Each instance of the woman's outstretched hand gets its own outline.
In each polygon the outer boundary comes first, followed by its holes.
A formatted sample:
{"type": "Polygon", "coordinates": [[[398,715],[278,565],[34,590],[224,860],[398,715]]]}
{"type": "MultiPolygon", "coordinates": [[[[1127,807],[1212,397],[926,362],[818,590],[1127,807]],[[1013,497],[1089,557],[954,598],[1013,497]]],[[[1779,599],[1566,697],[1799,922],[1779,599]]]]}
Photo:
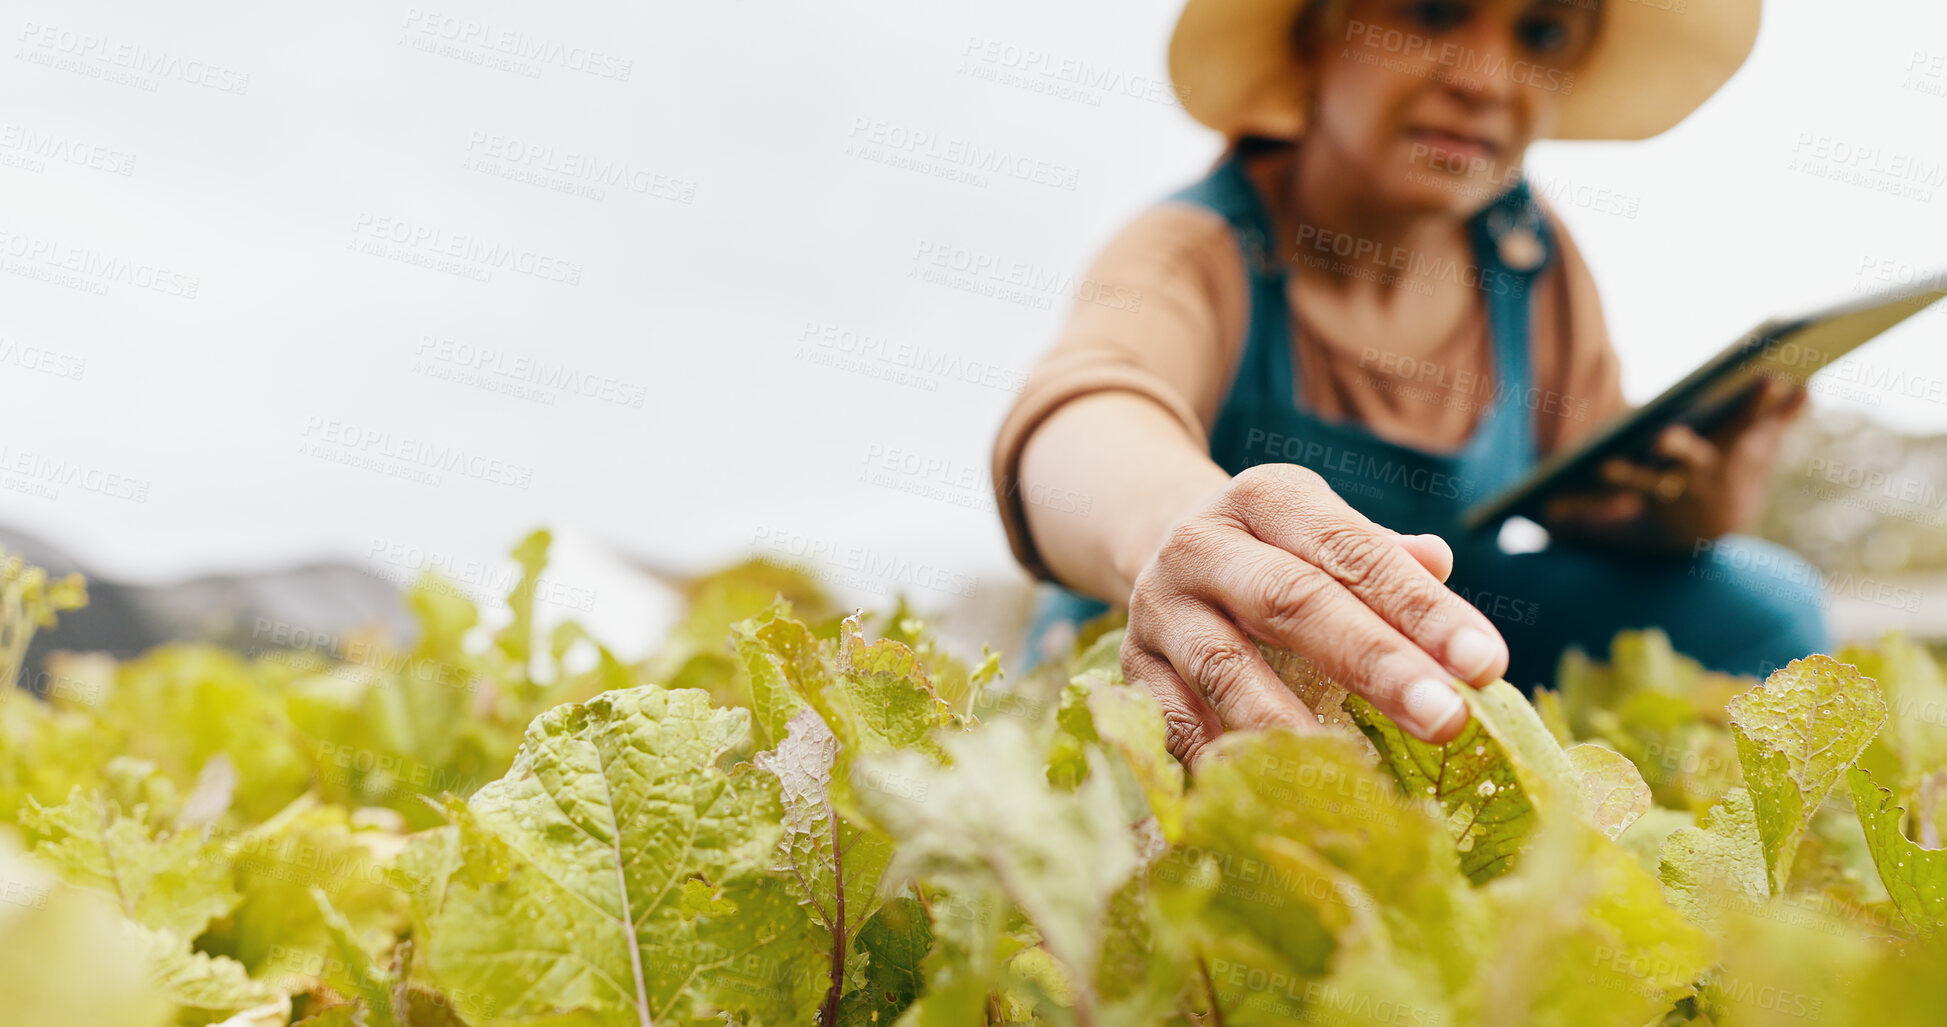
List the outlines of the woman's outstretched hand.
{"type": "Polygon", "coordinates": [[[1487,617],[1442,584],[1452,568],[1452,551],[1437,536],[1402,536],[1376,524],[1346,504],[1318,474],[1296,465],[1268,464],[1243,471],[1201,508],[1172,525],[1135,580],[1120,659],[1127,680],[1146,687],[1163,707],[1171,752],[1191,764],[1225,728],[1316,728],[1318,720],[1272,671],[1253,643],[1255,639],[1300,653],[1340,686],[1367,699],[1417,738],[1438,743],[1454,737],[1468,720],[1456,679],[1478,688],[1502,676],[1509,662],[1506,645],[1487,617]]]}

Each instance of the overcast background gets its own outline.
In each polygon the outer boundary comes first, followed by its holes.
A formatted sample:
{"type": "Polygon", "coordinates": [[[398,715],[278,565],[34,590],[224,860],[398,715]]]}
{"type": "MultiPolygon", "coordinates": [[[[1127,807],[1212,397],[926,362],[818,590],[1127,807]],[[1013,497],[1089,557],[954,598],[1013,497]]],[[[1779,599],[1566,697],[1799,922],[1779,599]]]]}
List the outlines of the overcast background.
{"type": "MultiPolygon", "coordinates": [[[[606,576],[604,546],[676,570],[698,570],[758,553],[821,556],[829,580],[868,606],[903,588],[925,607],[1019,588],[985,483],[992,435],[1027,370],[1055,336],[1084,263],[1119,223],[1204,170],[1219,144],[1170,101],[1162,65],[1176,0],[648,4],[114,3],[13,1],[6,6],[0,117],[0,522],[52,540],[105,573],[144,582],[337,558],[400,575],[428,562],[487,568],[532,525],[565,532],[563,578],[589,582],[579,614],[628,649],[648,642],[669,604],[642,585],[606,576]],[[990,147],[1041,165],[1040,181],[989,172],[955,180],[888,165],[900,144],[924,136],[933,148],[990,147]],[[1013,292],[979,272],[941,282],[936,259],[1028,278],[1013,292]],[[463,453],[464,470],[414,467],[429,445],[463,453]],[[624,168],[605,185],[580,172],[624,168]]],[[[1824,303],[1947,263],[1947,8],[1920,0],[1844,4],[1770,2],[1753,58],[1720,94],[1678,129],[1645,144],[1542,144],[1528,166],[1581,244],[1602,289],[1631,398],[1644,399],[1768,313],[1824,303]]],[[[1947,429],[1947,406],[1887,389],[1823,388],[1818,400],[1920,429],[1947,429]]],[[[1942,368],[1947,314],[1935,309],[1875,345],[1869,359],[1881,367],[1942,368]]]]}

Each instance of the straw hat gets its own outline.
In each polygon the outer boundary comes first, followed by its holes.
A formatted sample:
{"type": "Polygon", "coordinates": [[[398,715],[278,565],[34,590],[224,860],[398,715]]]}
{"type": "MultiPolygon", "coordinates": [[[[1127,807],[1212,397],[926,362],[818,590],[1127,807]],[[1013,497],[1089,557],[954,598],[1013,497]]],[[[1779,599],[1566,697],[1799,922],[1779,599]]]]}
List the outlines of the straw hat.
{"type": "MultiPolygon", "coordinates": [[[[1555,138],[1632,140],[1651,137],[1676,125],[1714,93],[1746,59],[1757,32],[1762,0],[1604,0],[1596,42],[1565,93],[1555,138]]],[[[1248,134],[1287,138],[1300,134],[1306,116],[1292,29],[1312,0],[1188,0],[1169,45],[1169,71],[1184,107],[1202,123],[1231,137],[1248,134]]]]}

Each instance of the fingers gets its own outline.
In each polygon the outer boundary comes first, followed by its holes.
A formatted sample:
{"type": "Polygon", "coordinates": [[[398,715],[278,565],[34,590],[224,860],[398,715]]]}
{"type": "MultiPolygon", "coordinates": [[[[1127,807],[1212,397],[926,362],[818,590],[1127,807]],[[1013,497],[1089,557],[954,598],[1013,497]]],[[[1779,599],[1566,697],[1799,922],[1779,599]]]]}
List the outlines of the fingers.
{"type": "Polygon", "coordinates": [[[1686,425],[1678,424],[1665,429],[1658,437],[1654,447],[1655,454],[1678,463],[1694,473],[1707,472],[1721,462],[1721,451],[1718,446],[1686,425]]]}
{"type": "Polygon", "coordinates": [[[1432,534],[1400,535],[1395,539],[1396,543],[1437,579],[1444,583],[1451,576],[1454,562],[1453,552],[1444,539],[1432,534]]]}
{"type": "Polygon", "coordinates": [[[1170,604],[1170,609],[1155,619],[1171,624],[1169,633],[1157,637],[1141,636],[1132,644],[1125,635],[1125,678],[1139,679],[1165,709],[1166,737],[1172,751],[1188,764],[1197,760],[1210,742],[1225,729],[1264,729],[1280,727],[1303,731],[1316,729],[1317,717],[1268,666],[1255,644],[1230,621],[1206,604],[1184,596],[1170,604]]]}
{"type": "Polygon", "coordinates": [[[1555,497],[1546,504],[1545,517],[1552,526],[1564,526],[1597,534],[1617,529],[1634,522],[1646,513],[1647,501],[1643,492],[1631,490],[1582,493],[1555,497]]]}
{"type": "Polygon", "coordinates": [[[1768,377],[1756,405],[1755,417],[1764,418],[1795,415],[1809,397],[1809,390],[1805,384],[1778,377],[1768,377]]]}
{"type": "Polygon", "coordinates": [[[1618,457],[1611,457],[1598,466],[1598,482],[1612,490],[1617,489],[1650,492],[1656,490],[1661,474],[1658,470],[1645,464],[1618,457]]]}
{"type": "MultiPolygon", "coordinates": [[[[1275,546],[1249,538],[1246,552],[1220,566],[1203,590],[1203,597],[1251,637],[1305,653],[1325,676],[1370,701],[1409,732],[1429,742],[1441,742],[1453,736],[1466,722],[1465,704],[1458,695],[1452,673],[1339,579],[1275,546]]],[[[1431,575],[1392,545],[1383,547],[1410,568],[1406,573],[1431,581],[1431,575]]],[[[1217,708],[1228,726],[1232,716],[1220,701],[1217,708]]],[[[1485,644],[1490,623],[1475,630],[1485,644]]],[[[1492,661],[1492,650],[1469,658],[1492,661]]],[[[1465,610],[1485,623],[1485,617],[1469,605],[1465,610]]],[[[1436,584],[1432,588],[1452,596],[1436,584]]]]}
{"type": "Polygon", "coordinates": [[[1126,634],[1120,656],[1125,678],[1129,683],[1146,689],[1161,707],[1166,727],[1166,748],[1187,766],[1194,767],[1209,746],[1225,729],[1220,717],[1198,689],[1185,682],[1168,659],[1139,645],[1134,635],[1126,634]]]}
{"type": "MultiPolygon", "coordinates": [[[[1291,632],[1315,610],[1328,610],[1328,628],[1341,616],[1356,622],[1359,611],[1385,625],[1421,653],[1418,662],[1429,673],[1442,664],[1453,674],[1479,687],[1503,675],[1508,663],[1507,646],[1486,616],[1443,585],[1440,579],[1386,531],[1344,503],[1314,473],[1291,465],[1265,465],[1264,500],[1233,512],[1255,538],[1299,559],[1297,563],[1227,567],[1228,574],[1257,574],[1250,582],[1232,581],[1230,595],[1254,596],[1256,622],[1243,625],[1271,632],[1270,641],[1313,654],[1319,639],[1333,636],[1294,637],[1291,632]]],[[[1360,678],[1338,678],[1353,691],[1360,678]]]]}

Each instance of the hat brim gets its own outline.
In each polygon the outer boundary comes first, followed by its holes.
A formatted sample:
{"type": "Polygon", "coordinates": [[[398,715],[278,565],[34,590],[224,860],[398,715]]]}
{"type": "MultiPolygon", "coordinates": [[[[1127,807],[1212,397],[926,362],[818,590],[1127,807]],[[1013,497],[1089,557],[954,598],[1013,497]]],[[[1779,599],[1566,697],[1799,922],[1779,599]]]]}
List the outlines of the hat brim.
{"type": "MultiPolygon", "coordinates": [[[[1759,25],[1762,0],[1607,0],[1602,9],[1602,26],[1590,56],[1562,89],[1563,102],[1552,138],[1636,140],[1654,136],[1679,124],[1727,81],[1749,55],[1759,25]]],[[[1168,55],[1169,72],[1181,103],[1198,121],[1231,137],[1250,134],[1292,139],[1303,132],[1305,119],[1301,64],[1291,41],[1292,27],[1313,0],[1188,0],[1173,34],[1168,55]]]]}

